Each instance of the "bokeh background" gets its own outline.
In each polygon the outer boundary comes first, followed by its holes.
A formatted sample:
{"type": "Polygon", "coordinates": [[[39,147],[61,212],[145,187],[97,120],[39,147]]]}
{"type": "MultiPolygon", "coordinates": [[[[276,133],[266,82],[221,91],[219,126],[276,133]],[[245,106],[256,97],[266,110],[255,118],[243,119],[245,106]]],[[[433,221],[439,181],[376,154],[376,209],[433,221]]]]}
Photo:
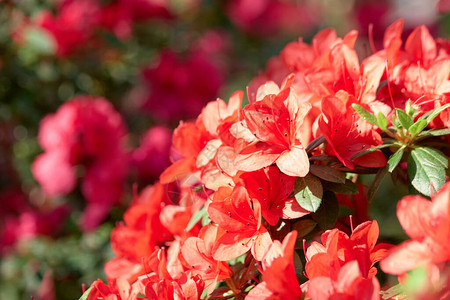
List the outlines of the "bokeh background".
{"type": "MultiPolygon", "coordinates": [[[[83,285],[104,277],[103,264],[113,256],[109,241],[109,235],[116,222],[120,222],[133,195],[155,181],[170,161],[171,133],[180,121],[196,117],[205,103],[218,97],[226,99],[236,90],[244,90],[252,78],[271,64],[270,58],[278,54],[287,43],[302,38],[308,42],[321,28],[334,27],[340,37],[352,29],[360,31],[356,48],[361,58],[370,55],[373,47],[380,48],[385,28],[400,17],[405,20],[405,36],[417,25],[426,25],[434,36],[450,37],[450,1],[418,0],[127,0],[0,0],[0,299],[79,299],[83,285]],[[111,105],[109,115],[119,121],[121,130],[119,160],[123,162],[114,195],[117,200],[102,210],[102,215],[87,218],[85,212],[89,206],[97,204],[103,190],[111,188],[111,182],[94,184],[93,192],[87,193],[83,182],[90,157],[83,152],[71,165],[77,170],[75,187],[64,192],[48,193],[51,182],[42,182],[32,164],[44,151],[39,131],[41,120],[75,97],[86,96],[105,98],[111,105]]],[[[391,182],[386,182],[369,212],[380,221],[382,238],[395,241],[405,237],[394,215],[385,211],[395,212],[396,201],[407,191],[397,190],[391,182]]],[[[58,121],[61,128],[72,122],[61,116],[58,121]]],[[[101,144],[111,137],[93,136],[101,144]]],[[[92,127],[104,121],[94,120],[92,127]]],[[[48,178],[60,176],[56,172],[48,178]]],[[[79,114],[86,114],[81,107],[79,114]]]]}

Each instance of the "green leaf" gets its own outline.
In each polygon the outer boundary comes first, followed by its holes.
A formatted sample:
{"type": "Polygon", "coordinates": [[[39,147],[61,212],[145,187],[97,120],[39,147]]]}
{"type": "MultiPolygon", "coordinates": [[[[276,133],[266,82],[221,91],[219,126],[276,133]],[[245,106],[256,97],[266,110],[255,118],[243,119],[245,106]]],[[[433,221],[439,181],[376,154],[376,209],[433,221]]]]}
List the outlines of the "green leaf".
{"type": "Polygon", "coordinates": [[[377,119],[373,113],[371,113],[363,108],[363,107],[355,103],[351,105],[359,115],[365,120],[370,123],[374,125],[379,126],[377,120],[377,119]]]}
{"type": "Polygon", "coordinates": [[[404,291],[401,285],[402,284],[398,284],[394,286],[385,291],[380,291],[381,298],[384,300],[387,299],[391,299],[396,296],[403,294],[404,294],[404,291]]]}
{"type": "Polygon", "coordinates": [[[396,167],[400,161],[403,155],[405,146],[404,146],[399,149],[393,154],[390,157],[387,163],[388,168],[388,172],[391,173],[396,167]]]}
{"type": "Polygon", "coordinates": [[[326,191],[323,196],[322,203],[317,211],[310,216],[318,223],[320,229],[325,230],[329,229],[334,226],[338,218],[339,212],[339,206],[338,201],[336,195],[332,192],[326,191]]]}
{"type": "Polygon", "coordinates": [[[92,288],[92,286],[88,288],[79,299],[80,300],[87,300],[87,298],[92,288]]]}
{"type": "Polygon", "coordinates": [[[321,203],[323,194],[323,188],[320,180],[316,177],[310,174],[304,177],[300,177],[296,179],[294,187],[294,194],[297,201],[301,207],[309,211],[314,212],[318,209],[321,203]]]}
{"type": "Polygon", "coordinates": [[[421,132],[418,136],[417,140],[419,140],[430,137],[437,136],[449,135],[450,133],[450,129],[448,128],[444,128],[446,129],[428,130],[430,131],[421,132]]]}
{"type": "Polygon", "coordinates": [[[388,130],[387,129],[388,122],[386,118],[383,113],[379,112],[377,116],[378,126],[384,131],[388,130]]]}
{"type": "Polygon", "coordinates": [[[403,288],[405,292],[405,294],[412,295],[417,294],[417,293],[426,289],[428,280],[430,275],[425,267],[418,267],[408,272],[408,275],[402,283],[403,288]]]}
{"type": "Polygon", "coordinates": [[[426,121],[429,123],[436,117],[444,110],[450,107],[450,103],[448,103],[441,107],[433,111],[432,111],[430,115],[426,117],[426,121]]]}
{"type": "Polygon", "coordinates": [[[435,149],[426,147],[412,149],[408,162],[408,175],[412,185],[415,189],[426,196],[430,196],[431,192],[431,184],[433,189],[433,195],[445,182],[446,178],[445,169],[448,165],[448,160],[441,152],[435,149]]]}
{"type": "Polygon", "coordinates": [[[51,55],[55,53],[57,45],[56,45],[55,41],[51,35],[47,31],[40,29],[36,28],[32,28],[25,31],[24,36],[24,47],[28,50],[37,55],[51,55]]]}
{"type": "Polygon", "coordinates": [[[396,114],[392,115],[392,122],[395,127],[399,128],[401,125],[399,121],[397,116],[395,115],[396,114]]]}
{"type": "Polygon", "coordinates": [[[204,206],[200,209],[193,215],[186,228],[186,231],[188,231],[192,229],[201,219],[202,221],[205,215],[206,215],[207,218],[208,214],[205,207],[204,206]]]}
{"type": "Polygon", "coordinates": [[[382,182],[384,178],[387,174],[387,169],[386,167],[384,168],[379,169],[375,177],[369,187],[368,194],[368,202],[371,203],[374,199],[382,182]]]}
{"type": "Polygon", "coordinates": [[[324,182],[323,186],[325,190],[329,190],[336,193],[341,194],[356,194],[358,193],[358,189],[357,185],[347,178],[344,184],[335,183],[331,182],[324,182]]]}
{"type": "Polygon", "coordinates": [[[418,120],[408,128],[408,130],[411,134],[415,135],[421,132],[428,124],[428,123],[426,120],[420,119],[418,120]]]}
{"type": "Polygon", "coordinates": [[[446,156],[440,151],[436,149],[428,147],[421,147],[415,149],[426,154],[428,159],[432,162],[437,162],[440,167],[447,168],[448,166],[448,160],[446,156]]]}
{"type": "Polygon", "coordinates": [[[409,116],[413,117],[417,110],[414,108],[413,103],[411,100],[412,99],[408,99],[405,105],[405,111],[409,116]]]}
{"type": "Polygon", "coordinates": [[[292,226],[292,230],[296,230],[298,233],[298,239],[303,237],[307,235],[312,232],[317,225],[317,222],[313,220],[309,219],[300,219],[300,220],[293,224],[292,226]]]}
{"type": "Polygon", "coordinates": [[[396,108],[396,112],[397,112],[398,119],[403,128],[408,129],[412,124],[413,126],[413,121],[403,110],[396,108]]]}
{"type": "Polygon", "coordinates": [[[316,165],[310,165],[310,172],[314,175],[326,181],[329,181],[339,183],[345,183],[346,178],[344,173],[343,173],[332,168],[328,166],[316,165]]]}
{"type": "Polygon", "coordinates": [[[395,144],[384,144],[382,145],[381,145],[366,149],[361,151],[357,153],[351,157],[351,160],[353,160],[357,158],[367,154],[375,151],[381,149],[397,145],[395,144]]]}
{"type": "Polygon", "coordinates": [[[226,262],[230,265],[234,265],[239,263],[244,264],[245,262],[246,257],[247,253],[243,254],[231,260],[229,260],[226,262]]]}

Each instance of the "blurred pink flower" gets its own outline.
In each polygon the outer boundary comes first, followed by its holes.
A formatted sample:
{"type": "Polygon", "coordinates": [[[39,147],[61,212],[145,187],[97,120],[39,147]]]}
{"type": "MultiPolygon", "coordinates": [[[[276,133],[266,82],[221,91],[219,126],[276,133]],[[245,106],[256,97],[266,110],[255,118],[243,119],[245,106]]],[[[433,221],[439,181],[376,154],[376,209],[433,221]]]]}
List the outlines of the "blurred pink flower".
{"type": "Polygon", "coordinates": [[[155,118],[161,121],[167,121],[175,123],[182,119],[192,118],[199,114],[202,108],[207,102],[215,99],[223,82],[223,76],[217,67],[202,53],[198,51],[193,51],[184,59],[177,54],[170,50],[164,50],[160,55],[156,65],[150,67],[144,70],[143,75],[149,86],[149,93],[143,105],[155,118]]]}
{"type": "Polygon", "coordinates": [[[145,132],[142,138],[140,147],[134,150],[131,155],[131,160],[132,166],[136,169],[139,182],[149,183],[159,178],[159,176],[170,164],[169,154],[170,154],[172,134],[171,130],[163,126],[155,126],[145,132]]]}
{"type": "Polygon", "coordinates": [[[63,222],[69,214],[69,210],[68,207],[63,205],[56,208],[50,211],[45,212],[32,210],[31,208],[26,208],[17,216],[9,215],[3,219],[3,225],[0,229],[0,254],[4,254],[7,253],[8,248],[15,245],[19,241],[29,240],[39,235],[51,235],[55,233],[60,229],[63,222]]]}
{"type": "Polygon", "coordinates": [[[101,25],[110,30],[120,39],[124,39],[131,38],[133,23],[139,21],[145,21],[154,18],[170,18],[170,14],[167,8],[168,4],[166,0],[118,0],[111,2],[103,8],[102,8],[100,16],[101,20],[101,25]]]}
{"type": "Polygon", "coordinates": [[[45,152],[37,157],[32,166],[32,171],[37,181],[41,184],[44,191],[48,196],[55,196],[68,194],[76,187],[78,174],[83,171],[81,178],[81,190],[88,204],[81,221],[83,229],[87,230],[94,229],[108,213],[111,207],[120,201],[124,181],[128,168],[128,157],[125,149],[124,138],[127,133],[121,116],[106,99],[87,96],[80,96],[72,99],[61,106],[55,114],[46,116],[41,122],[38,140],[45,152]],[[77,169],[77,165],[82,165],[85,169],[77,169]]]}
{"type": "Polygon", "coordinates": [[[227,13],[233,23],[244,31],[254,34],[261,35],[285,33],[292,34],[299,34],[309,29],[317,24],[319,19],[312,11],[317,11],[318,7],[313,8],[308,5],[300,3],[296,1],[264,0],[231,0],[227,8],[227,13]]]}
{"type": "Polygon", "coordinates": [[[365,37],[369,37],[369,34],[371,34],[376,47],[378,48],[382,47],[382,42],[385,30],[385,29],[390,23],[389,17],[389,13],[393,8],[391,2],[386,0],[380,1],[362,1],[357,3],[355,7],[355,12],[357,20],[359,24],[360,35],[365,37]],[[369,26],[372,26],[372,32],[373,33],[369,33],[369,26]]]}
{"type": "Polygon", "coordinates": [[[450,13],[450,0],[439,0],[438,4],[437,5],[437,9],[439,13],[443,14],[450,13]]]}
{"type": "Polygon", "coordinates": [[[78,49],[86,46],[86,42],[92,39],[95,31],[99,24],[100,18],[99,20],[100,7],[96,1],[88,0],[66,0],[61,3],[57,10],[57,14],[53,15],[50,11],[44,11],[37,17],[37,24],[51,33],[57,44],[57,50],[56,54],[59,56],[66,56],[78,49]]]}

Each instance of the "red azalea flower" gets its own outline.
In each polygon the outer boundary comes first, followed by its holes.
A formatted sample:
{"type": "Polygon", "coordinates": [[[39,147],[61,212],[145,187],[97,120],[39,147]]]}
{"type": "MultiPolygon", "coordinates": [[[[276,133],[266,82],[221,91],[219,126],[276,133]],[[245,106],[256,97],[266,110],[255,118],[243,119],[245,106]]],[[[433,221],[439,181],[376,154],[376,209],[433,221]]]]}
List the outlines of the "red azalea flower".
{"type": "Polygon", "coordinates": [[[160,181],[164,184],[172,182],[178,179],[184,178],[198,171],[196,165],[197,157],[211,138],[210,134],[207,132],[205,126],[198,118],[196,122],[180,122],[180,125],[174,130],[172,138],[172,146],[176,157],[174,163],[167,168],[160,176],[160,181]]]}
{"type": "Polygon", "coordinates": [[[221,230],[217,235],[217,239],[213,251],[213,258],[222,261],[233,259],[245,253],[251,249],[252,254],[257,260],[261,260],[268,247],[272,242],[270,234],[262,224],[261,213],[261,208],[258,201],[251,201],[245,188],[238,184],[234,189],[227,187],[221,187],[214,193],[212,202],[208,205],[208,213],[212,221],[218,224],[221,230]]]}
{"type": "Polygon", "coordinates": [[[217,282],[229,278],[232,272],[227,263],[222,261],[218,261],[213,258],[213,250],[218,232],[218,226],[208,225],[203,227],[198,236],[199,237],[189,237],[184,243],[181,249],[182,256],[186,262],[187,267],[193,275],[199,275],[205,283],[205,289],[208,289],[208,294],[212,293],[216,287],[217,282]]]}
{"type": "Polygon", "coordinates": [[[199,300],[204,289],[205,285],[200,276],[182,272],[175,275],[170,273],[167,267],[167,265],[171,258],[166,258],[165,250],[156,250],[149,259],[150,268],[152,272],[142,276],[137,280],[136,287],[139,292],[146,297],[152,299],[160,299],[169,300],[176,299],[199,300]]]}
{"type": "Polygon", "coordinates": [[[362,119],[350,105],[355,101],[353,97],[344,92],[338,92],[334,97],[330,96],[322,99],[322,114],[319,118],[318,123],[320,131],[324,136],[328,143],[327,151],[332,155],[337,157],[346,167],[353,169],[355,164],[366,167],[380,168],[386,166],[386,159],[383,153],[379,150],[374,151],[351,161],[352,157],[359,152],[382,144],[383,142],[380,135],[375,131],[372,126],[362,119]]]}
{"type": "Polygon", "coordinates": [[[292,300],[300,299],[303,294],[302,290],[296,276],[294,264],[294,248],[297,236],[297,231],[292,231],[284,238],[283,243],[276,241],[270,246],[262,261],[263,268],[262,273],[263,282],[259,284],[249,292],[246,299],[251,300],[263,299],[292,300]]]}
{"type": "Polygon", "coordinates": [[[136,288],[131,286],[127,281],[123,279],[119,279],[115,281],[111,282],[107,285],[100,279],[98,279],[92,283],[90,287],[90,291],[86,299],[89,300],[125,300],[137,299],[141,300],[146,298],[138,297],[139,292],[136,288]]]}
{"type": "Polygon", "coordinates": [[[345,233],[336,229],[328,230],[321,236],[322,244],[315,242],[311,244],[307,251],[307,263],[305,267],[306,273],[309,279],[322,276],[331,278],[331,280],[336,280],[343,265],[353,260],[357,260],[357,265],[359,265],[360,273],[363,278],[371,278],[377,273],[377,269],[373,265],[384,257],[387,250],[393,245],[385,244],[376,245],[379,231],[377,221],[368,221],[356,227],[349,238],[345,233]]]}
{"type": "Polygon", "coordinates": [[[368,300],[376,300],[380,299],[380,286],[378,280],[374,277],[366,279],[361,272],[360,267],[358,265],[358,261],[354,260],[346,263],[340,269],[336,277],[328,277],[322,276],[311,279],[308,283],[308,288],[307,295],[312,299],[330,300],[335,299],[357,300],[361,299],[368,300]]]}
{"type": "Polygon", "coordinates": [[[450,183],[446,183],[430,201],[418,195],[411,196],[407,196],[398,202],[397,209],[397,215],[401,225],[411,239],[392,249],[387,256],[380,264],[383,271],[387,273],[399,275],[416,268],[422,266],[445,263],[450,261],[450,245],[448,242],[450,235],[450,183]]]}
{"type": "Polygon", "coordinates": [[[275,166],[271,166],[258,171],[245,173],[240,176],[244,186],[245,186],[251,199],[259,202],[261,206],[261,211],[264,218],[271,226],[275,226],[278,222],[280,218],[287,219],[294,219],[302,217],[310,213],[310,212],[301,207],[292,195],[294,190],[295,177],[291,177],[284,174],[275,166]]]}
{"type": "MultiPolygon", "coordinates": [[[[450,57],[447,51],[440,48],[438,43],[434,40],[425,26],[419,26],[409,35],[402,50],[402,38],[403,20],[398,20],[386,29],[383,42],[384,48],[365,59],[362,65],[365,80],[370,77],[371,85],[378,87],[381,81],[386,81],[390,83],[379,88],[378,97],[383,104],[392,108],[404,108],[406,101],[410,99],[414,102],[421,113],[425,113],[449,102],[450,84],[448,73],[450,66],[450,57]]],[[[450,126],[445,120],[445,126],[450,126]]],[[[437,127],[433,123],[431,127],[437,127]]]]}
{"type": "MultiPolygon", "coordinates": [[[[218,154],[218,150],[227,144],[227,140],[222,141],[219,137],[224,135],[222,131],[222,121],[236,118],[238,109],[240,108],[243,92],[236,92],[230,98],[228,105],[221,99],[208,103],[203,110],[195,122],[185,123],[181,122],[177,129],[174,131],[173,140],[174,149],[182,158],[176,161],[160,175],[161,182],[166,183],[179,179],[187,178],[196,173],[202,180],[205,184],[207,188],[216,189],[220,185],[224,183],[226,184],[231,182],[231,177],[225,174],[219,169],[218,165],[228,162],[227,156],[222,153],[218,154]],[[218,160],[216,165],[216,159],[218,160]]],[[[194,181],[191,177],[189,181],[194,181]]]]}
{"type": "Polygon", "coordinates": [[[305,149],[301,143],[300,138],[300,127],[311,106],[307,104],[301,104],[292,88],[290,88],[294,78],[293,76],[289,76],[283,84],[280,91],[277,85],[272,82],[263,86],[258,90],[257,97],[257,101],[246,106],[242,111],[243,119],[241,124],[254,136],[253,141],[240,152],[235,165],[236,169],[248,172],[257,170],[275,163],[285,175],[304,177],[309,172],[309,161],[305,149]]]}

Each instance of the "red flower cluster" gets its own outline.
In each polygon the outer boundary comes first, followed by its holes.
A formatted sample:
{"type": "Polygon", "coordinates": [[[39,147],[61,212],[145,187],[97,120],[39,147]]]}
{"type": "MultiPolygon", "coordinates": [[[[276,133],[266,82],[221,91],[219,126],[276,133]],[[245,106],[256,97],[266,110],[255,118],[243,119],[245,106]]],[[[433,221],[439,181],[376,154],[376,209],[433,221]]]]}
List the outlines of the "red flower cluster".
{"type": "Polygon", "coordinates": [[[94,98],[87,96],[79,96],[62,105],[56,113],[45,117],[41,122],[38,140],[45,152],[36,158],[32,166],[32,171],[34,176],[48,196],[55,196],[69,194],[77,185],[78,177],[81,171],[83,176],[81,186],[82,192],[88,202],[88,206],[82,218],[82,228],[87,229],[93,229],[107,216],[111,207],[119,202],[128,166],[128,158],[125,149],[125,136],[127,132],[121,116],[108,101],[102,98],[94,98]],[[83,165],[83,169],[75,168],[79,165],[83,165]]]}
{"type": "Polygon", "coordinates": [[[381,263],[381,267],[384,272],[392,274],[405,276],[406,272],[415,269],[419,267],[423,267],[427,269],[430,282],[423,289],[418,291],[416,297],[422,299],[447,299],[450,295],[450,245],[448,242],[450,235],[450,183],[447,183],[430,201],[420,196],[406,196],[397,204],[397,216],[404,230],[411,239],[390,250],[386,258],[381,263]]]}
{"type": "MultiPolygon", "coordinates": [[[[117,226],[112,235],[112,245],[117,256],[105,267],[109,285],[96,280],[87,298],[137,299],[139,294],[151,299],[198,299],[202,296],[259,299],[299,299],[305,296],[314,299],[380,299],[380,288],[374,264],[381,261],[383,270],[400,275],[418,265],[448,267],[449,258],[448,185],[435,196],[432,203],[417,196],[406,197],[399,204],[398,212],[400,221],[413,240],[393,249],[383,262],[391,244],[377,244],[379,230],[377,221],[366,221],[355,228],[350,235],[320,221],[323,216],[332,220],[332,202],[338,203],[332,183],[348,183],[343,171],[353,172],[383,168],[386,164],[385,154],[375,146],[382,145],[381,129],[371,124],[356,111],[356,107],[390,116],[395,108],[406,106],[406,99],[412,99],[419,116],[449,101],[449,71],[450,57],[447,51],[436,44],[424,27],[419,27],[409,36],[403,50],[400,37],[402,20],[387,29],[384,40],[384,49],[367,58],[360,64],[354,48],[357,34],[354,30],[341,39],[329,28],[318,34],[309,46],[301,40],[288,44],[279,57],[272,60],[266,72],[251,82],[249,90],[249,104],[242,108],[243,91],[234,93],[227,103],[221,99],[208,103],[196,120],[180,123],[173,135],[173,164],[162,173],[159,183],[143,192],[124,215],[125,223],[117,226]],[[303,247],[306,258],[304,283],[298,281],[302,274],[301,259],[295,249],[302,248],[296,237],[314,239],[322,240],[303,247]],[[411,256],[411,260],[398,258],[403,254],[411,256]],[[428,250],[436,255],[425,255],[428,250]]],[[[436,123],[446,124],[445,113],[436,123]]],[[[367,212],[359,212],[361,220],[367,217],[367,212]]],[[[352,206],[360,210],[365,204],[352,206]]]]}
{"type": "MultiPolygon", "coordinates": [[[[89,45],[94,48],[100,42],[96,36],[96,31],[102,30],[106,30],[111,32],[121,39],[126,39],[131,37],[133,27],[134,23],[148,20],[154,18],[170,18],[169,5],[166,1],[142,0],[122,0],[110,1],[106,4],[98,0],[65,0],[59,3],[55,14],[49,10],[43,10],[29,23],[38,28],[42,28],[49,33],[56,45],[56,55],[64,57],[73,53],[89,45]]],[[[22,30],[27,30],[27,25],[19,30],[19,36],[23,34],[22,30]]]]}
{"type": "Polygon", "coordinates": [[[263,0],[231,0],[227,6],[227,12],[229,17],[234,24],[243,30],[249,33],[263,36],[266,35],[288,33],[295,34],[299,34],[306,31],[318,23],[319,19],[319,13],[320,7],[311,3],[300,3],[295,1],[263,0]]]}

